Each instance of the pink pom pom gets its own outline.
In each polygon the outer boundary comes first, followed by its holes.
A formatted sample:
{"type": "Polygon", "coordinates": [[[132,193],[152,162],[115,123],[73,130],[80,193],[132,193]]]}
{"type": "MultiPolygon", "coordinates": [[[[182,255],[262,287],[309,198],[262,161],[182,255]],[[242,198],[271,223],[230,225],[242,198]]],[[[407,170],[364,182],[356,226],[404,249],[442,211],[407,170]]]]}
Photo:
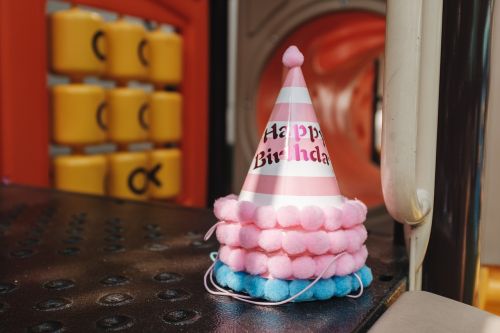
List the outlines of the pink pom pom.
{"type": "Polygon", "coordinates": [[[330,231],[334,231],[340,228],[342,224],[342,211],[339,209],[331,206],[329,207],[324,208],[325,218],[325,228],[330,231]]]}
{"type": "Polygon", "coordinates": [[[265,230],[261,231],[259,240],[258,241],[259,246],[263,249],[268,252],[272,252],[281,249],[282,239],[282,232],[279,230],[273,229],[271,230],[265,230]]]}
{"type": "Polygon", "coordinates": [[[365,226],[361,224],[359,225],[358,225],[354,228],[358,233],[361,240],[361,243],[364,243],[366,241],[368,234],[365,226]]]}
{"type": "Polygon", "coordinates": [[[335,254],[341,253],[341,252],[345,251],[348,245],[348,242],[345,233],[346,232],[342,230],[338,230],[333,232],[328,233],[329,238],[330,242],[330,251],[335,254]]]}
{"type": "Polygon", "coordinates": [[[301,224],[304,229],[310,231],[319,229],[323,225],[325,221],[325,216],[322,209],[318,207],[314,206],[307,206],[301,209],[300,216],[301,224]]]}
{"type": "Polygon", "coordinates": [[[223,215],[222,213],[223,207],[225,203],[228,200],[224,197],[222,197],[215,200],[214,205],[214,213],[216,217],[220,220],[224,220],[222,216],[223,215]]]}
{"type": "Polygon", "coordinates": [[[222,244],[226,244],[226,224],[224,223],[225,224],[221,224],[216,227],[216,237],[219,243],[222,244]]]}
{"type": "Polygon", "coordinates": [[[247,272],[253,275],[262,274],[266,273],[267,271],[267,263],[268,259],[266,255],[260,252],[251,252],[246,255],[245,262],[245,268],[247,272]]]}
{"type": "Polygon", "coordinates": [[[305,239],[305,235],[303,232],[293,231],[290,231],[286,232],[283,238],[282,246],[285,251],[289,254],[294,255],[299,254],[305,251],[306,250],[305,239]]]}
{"type": "Polygon", "coordinates": [[[214,205],[214,212],[217,217],[221,220],[226,221],[230,221],[234,222],[238,221],[238,201],[234,199],[229,199],[225,198],[217,199],[214,205]]]}
{"type": "Polygon", "coordinates": [[[250,249],[258,246],[258,243],[261,231],[259,229],[252,225],[246,225],[241,228],[239,232],[239,238],[241,246],[247,249],[250,249]]]}
{"type": "MultiPolygon", "coordinates": [[[[316,268],[315,273],[316,276],[320,276],[320,275],[325,268],[329,265],[334,258],[334,256],[332,255],[323,255],[314,258],[316,268]]],[[[337,262],[333,262],[330,266],[322,276],[322,278],[329,278],[336,274],[336,266],[337,262]]]]}
{"type": "Polygon", "coordinates": [[[330,241],[328,235],[325,231],[318,231],[316,232],[306,233],[305,237],[305,241],[307,249],[311,253],[316,255],[320,255],[325,253],[329,251],[330,247],[330,241]]]}
{"type": "Polygon", "coordinates": [[[294,206],[286,206],[278,209],[277,214],[278,223],[284,228],[293,226],[301,224],[300,223],[300,212],[298,208],[294,206]]]}
{"type": "Polygon", "coordinates": [[[362,201],[355,199],[357,200],[352,201],[359,210],[360,210],[361,214],[361,219],[364,221],[366,219],[367,211],[367,207],[362,201]]]}
{"type": "Polygon", "coordinates": [[[342,213],[343,219],[342,217],[343,222],[342,224],[345,229],[351,228],[352,227],[360,223],[360,218],[358,209],[353,205],[348,202],[346,202],[343,207],[342,213]]]}
{"type": "Polygon", "coordinates": [[[231,252],[231,248],[228,246],[221,246],[218,253],[219,258],[223,263],[228,264],[229,258],[231,252]]]}
{"type": "Polygon", "coordinates": [[[315,262],[311,257],[307,256],[302,256],[304,257],[299,257],[293,260],[292,265],[293,276],[296,278],[301,279],[307,279],[313,276],[315,272],[316,268],[315,262]]]}
{"type": "Polygon", "coordinates": [[[356,229],[351,229],[349,230],[345,230],[345,237],[347,240],[347,246],[346,251],[350,253],[353,253],[359,250],[362,245],[361,239],[359,234],[356,229]]]}
{"type": "Polygon", "coordinates": [[[238,217],[240,222],[249,222],[253,221],[256,208],[256,207],[252,202],[246,201],[242,201],[238,202],[238,217]]]}
{"type": "Polygon", "coordinates": [[[365,245],[360,250],[353,255],[354,263],[354,271],[356,271],[362,268],[364,265],[366,261],[368,253],[368,252],[365,245]]]}
{"type": "Polygon", "coordinates": [[[261,206],[256,209],[255,214],[255,223],[259,228],[264,229],[268,229],[273,228],[276,224],[276,213],[273,207],[271,206],[261,206]]]}
{"type": "Polygon", "coordinates": [[[275,278],[282,279],[286,279],[292,275],[292,267],[290,258],[286,256],[274,256],[268,259],[268,270],[271,275],[275,278]]]}
{"type": "Polygon", "coordinates": [[[354,266],[355,264],[352,255],[346,254],[337,259],[336,271],[336,275],[343,276],[349,274],[351,274],[354,270],[354,266]]]}
{"type": "Polygon", "coordinates": [[[244,270],[245,266],[245,259],[246,251],[242,249],[238,248],[234,249],[230,252],[227,264],[234,271],[240,271],[244,270]]]}
{"type": "Polygon", "coordinates": [[[282,60],[285,67],[291,68],[300,66],[303,64],[304,58],[302,54],[299,50],[295,45],[288,47],[284,54],[282,60]]]}
{"type": "Polygon", "coordinates": [[[225,233],[225,244],[236,247],[240,247],[239,232],[240,234],[241,225],[238,223],[233,223],[229,224],[226,224],[225,233]]]}

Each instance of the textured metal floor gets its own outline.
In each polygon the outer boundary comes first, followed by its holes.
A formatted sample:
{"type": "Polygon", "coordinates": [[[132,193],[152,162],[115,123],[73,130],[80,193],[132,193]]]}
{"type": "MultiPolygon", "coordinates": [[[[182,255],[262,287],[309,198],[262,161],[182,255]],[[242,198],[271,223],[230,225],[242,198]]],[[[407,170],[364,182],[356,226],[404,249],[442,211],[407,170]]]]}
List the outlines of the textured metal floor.
{"type": "Polygon", "coordinates": [[[0,332],[93,332],[106,331],[163,332],[183,331],[192,332],[275,332],[286,331],[311,332],[320,331],[339,332],[364,331],[384,311],[388,304],[404,289],[405,277],[404,249],[393,247],[387,236],[371,231],[368,244],[370,255],[368,262],[374,273],[374,283],[360,299],[335,299],[330,301],[293,304],[277,307],[261,307],[245,304],[223,297],[214,297],[205,292],[202,281],[203,273],[210,264],[208,253],[216,249],[216,241],[202,242],[202,236],[215,220],[210,211],[133,202],[13,186],[0,187],[0,332]]]}

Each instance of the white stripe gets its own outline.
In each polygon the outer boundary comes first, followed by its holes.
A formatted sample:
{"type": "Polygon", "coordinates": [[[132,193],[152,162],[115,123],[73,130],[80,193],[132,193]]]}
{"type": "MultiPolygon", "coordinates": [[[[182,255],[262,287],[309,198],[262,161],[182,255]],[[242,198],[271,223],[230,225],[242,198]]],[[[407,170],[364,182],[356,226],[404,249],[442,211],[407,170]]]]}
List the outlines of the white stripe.
{"type": "Polygon", "coordinates": [[[252,163],[248,172],[252,174],[267,175],[294,176],[326,177],[329,176],[334,177],[335,175],[332,166],[321,163],[308,161],[280,161],[280,163],[268,164],[262,167],[253,170],[253,164],[254,160],[252,160],[252,163]]]}
{"type": "Polygon", "coordinates": [[[245,191],[240,191],[239,200],[250,201],[259,206],[270,205],[276,208],[291,205],[299,207],[302,207],[310,205],[321,206],[333,206],[340,207],[345,200],[345,199],[342,195],[332,196],[302,196],[284,195],[264,194],[245,191]]]}
{"type": "Polygon", "coordinates": [[[307,87],[283,87],[280,91],[275,104],[284,103],[301,103],[312,104],[307,87]]]}

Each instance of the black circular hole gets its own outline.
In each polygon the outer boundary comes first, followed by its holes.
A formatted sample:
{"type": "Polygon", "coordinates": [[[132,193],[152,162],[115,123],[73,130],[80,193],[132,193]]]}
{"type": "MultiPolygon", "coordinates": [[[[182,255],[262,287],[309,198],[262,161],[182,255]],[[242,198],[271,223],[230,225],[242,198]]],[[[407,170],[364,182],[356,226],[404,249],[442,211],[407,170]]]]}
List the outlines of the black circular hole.
{"type": "Polygon", "coordinates": [[[40,243],[40,239],[36,238],[29,238],[22,240],[18,242],[19,245],[24,246],[32,246],[36,245],[40,243]]]}
{"type": "Polygon", "coordinates": [[[156,243],[150,243],[152,244],[147,244],[145,245],[145,249],[155,252],[157,252],[164,251],[168,249],[168,246],[164,244],[156,243]]]}
{"type": "Polygon", "coordinates": [[[21,250],[16,250],[11,252],[11,256],[19,258],[25,258],[30,257],[35,253],[33,249],[19,249],[21,250]]]}
{"type": "Polygon", "coordinates": [[[176,301],[185,300],[189,298],[190,298],[191,294],[185,290],[181,289],[166,289],[168,290],[161,291],[157,293],[157,297],[162,300],[169,301],[176,301]]]}
{"type": "Polygon", "coordinates": [[[59,310],[70,307],[72,303],[70,300],[63,298],[53,298],[37,303],[34,308],[41,311],[54,311],[59,310]]]}
{"type": "Polygon", "coordinates": [[[57,280],[53,280],[46,282],[43,286],[44,288],[54,290],[62,290],[71,288],[75,286],[75,282],[71,280],[67,279],[55,279],[57,280]]]}
{"type": "Polygon", "coordinates": [[[379,280],[383,282],[388,282],[392,280],[394,276],[390,275],[383,274],[379,276],[379,280]]]}
{"type": "Polygon", "coordinates": [[[213,241],[195,240],[191,242],[191,246],[192,246],[195,248],[202,249],[206,249],[214,247],[217,244],[213,241]]]}
{"type": "Polygon", "coordinates": [[[119,234],[112,234],[108,236],[103,239],[108,242],[112,242],[123,241],[124,239],[124,237],[119,234]]]}
{"type": "Polygon", "coordinates": [[[112,315],[114,316],[105,317],[100,319],[96,322],[96,326],[101,329],[108,331],[117,331],[129,328],[133,326],[135,321],[131,318],[127,316],[123,315],[112,315]]]}
{"type": "Polygon", "coordinates": [[[62,323],[58,321],[45,321],[29,328],[28,327],[28,332],[31,333],[59,333],[64,331],[64,328],[62,323]]]}
{"type": "Polygon", "coordinates": [[[162,283],[166,283],[177,282],[183,279],[182,275],[172,272],[161,272],[157,274],[152,278],[155,280],[162,283]]]}
{"type": "Polygon", "coordinates": [[[59,254],[67,256],[72,256],[76,255],[80,253],[80,249],[77,247],[67,247],[63,249],[58,251],[59,254]]]}
{"type": "Polygon", "coordinates": [[[104,251],[114,253],[121,252],[125,251],[125,249],[123,245],[119,244],[112,244],[104,247],[104,251]]]}
{"type": "Polygon", "coordinates": [[[179,309],[180,310],[176,310],[168,312],[162,316],[162,319],[167,323],[177,325],[181,325],[190,324],[194,322],[200,318],[201,316],[198,312],[193,310],[179,309]]]}
{"type": "Polygon", "coordinates": [[[17,284],[9,282],[0,282],[0,294],[6,294],[11,292],[15,290],[18,286],[17,284]]]}
{"type": "Polygon", "coordinates": [[[117,226],[122,224],[122,220],[121,219],[117,217],[115,217],[107,219],[105,223],[109,225],[112,225],[117,226]]]}
{"type": "Polygon", "coordinates": [[[155,240],[159,240],[164,239],[164,237],[162,233],[158,232],[149,232],[145,237],[146,239],[155,240]]]}
{"type": "Polygon", "coordinates": [[[133,297],[131,295],[124,293],[111,293],[113,294],[108,294],[102,297],[98,300],[98,303],[105,306],[116,306],[123,305],[129,303],[133,301],[133,297]]]}
{"type": "Polygon", "coordinates": [[[0,313],[2,313],[6,312],[9,307],[10,306],[6,303],[0,302],[0,313]]]}
{"type": "Polygon", "coordinates": [[[159,225],[157,224],[146,224],[143,228],[146,230],[151,231],[155,231],[160,229],[159,225]]]}
{"type": "Polygon", "coordinates": [[[74,244],[78,243],[84,239],[82,237],[77,235],[72,235],[74,236],[70,236],[64,240],[65,243],[74,244]]]}
{"type": "Polygon", "coordinates": [[[81,234],[84,230],[84,228],[80,226],[71,226],[71,227],[67,229],[67,233],[70,234],[74,235],[77,234],[81,234]]]}
{"type": "Polygon", "coordinates": [[[197,231],[190,231],[186,234],[189,238],[196,239],[202,238],[203,234],[201,232],[197,231]]]}
{"type": "Polygon", "coordinates": [[[108,233],[114,234],[115,233],[120,233],[124,231],[124,228],[120,226],[116,225],[112,225],[108,227],[104,230],[108,233]]]}
{"type": "Polygon", "coordinates": [[[75,227],[80,226],[84,224],[85,224],[86,221],[84,220],[71,220],[69,223],[70,226],[75,227]]]}
{"type": "Polygon", "coordinates": [[[115,275],[111,276],[108,276],[104,278],[100,281],[102,285],[103,284],[108,286],[123,285],[129,283],[129,279],[127,277],[119,275],[115,275]]]}

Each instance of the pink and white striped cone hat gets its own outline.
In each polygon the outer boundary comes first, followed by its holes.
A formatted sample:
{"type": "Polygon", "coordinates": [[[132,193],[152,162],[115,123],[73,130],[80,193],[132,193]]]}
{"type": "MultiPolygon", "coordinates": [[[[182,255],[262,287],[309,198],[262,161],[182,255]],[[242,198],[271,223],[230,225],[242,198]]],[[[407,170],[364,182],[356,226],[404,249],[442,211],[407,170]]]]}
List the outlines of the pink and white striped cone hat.
{"type": "Polygon", "coordinates": [[[252,202],[257,206],[272,206],[276,208],[288,205],[300,207],[311,205],[322,206],[335,206],[343,202],[324,138],[317,120],[308,90],[301,69],[304,58],[296,46],[290,46],[283,55],[283,64],[289,69],[284,83],[278,96],[273,110],[250,167],[245,181],[239,196],[239,200],[252,202]]]}

